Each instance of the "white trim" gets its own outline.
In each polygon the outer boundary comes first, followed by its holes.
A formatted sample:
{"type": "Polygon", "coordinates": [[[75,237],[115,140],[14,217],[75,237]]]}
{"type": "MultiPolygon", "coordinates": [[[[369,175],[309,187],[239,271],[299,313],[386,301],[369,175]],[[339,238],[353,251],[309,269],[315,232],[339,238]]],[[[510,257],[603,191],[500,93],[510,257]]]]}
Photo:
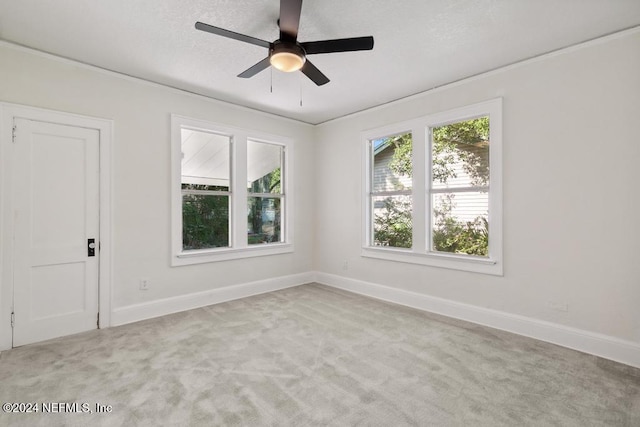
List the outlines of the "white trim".
{"type": "Polygon", "coordinates": [[[299,274],[277,277],[243,284],[233,285],[215,289],[137,304],[117,308],[113,311],[112,324],[116,326],[198,308],[279,290],[313,282],[315,277],[314,273],[308,272],[299,274]]]}
{"type": "Polygon", "coordinates": [[[293,245],[285,243],[271,243],[260,245],[252,245],[248,247],[234,249],[232,248],[220,248],[198,251],[192,251],[182,252],[172,258],[172,266],[178,266],[198,264],[209,262],[214,262],[263,256],[275,255],[293,252],[293,245]]]}
{"type": "Polygon", "coordinates": [[[361,256],[371,258],[389,261],[423,265],[427,266],[492,275],[497,275],[496,270],[497,261],[487,258],[434,252],[426,253],[421,253],[413,252],[409,249],[395,248],[379,247],[366,247],[361,249],[361,256]]]}
{"type": "Polygon", "coordinates": [[[171,246],[170,263],[172,267],[253,257],[273,255],[293,252],[294,233],[293,214],[294,198],[292,181],[293,173],[293,139],[249,129],[242,129],[207,121],[171,114],[171,246]],[[231,140],[231,182],[230,195],[231,199],[230,236],[230,247],[218,248],[199,251],[182,251],[182,211],[181,170],[182,155],[181,146],[181,131],[183,127],[189,129],[229,136],[231,140]],[[274,196],[283,199],[281,231],[284,237],[284,242],[250,246],[246,240],[247,195],[246,180],[247,172],[246,168],[247,144],[249,140],[259,142],[264,142],[284,147],[284,158],[282,168],[283,193],[274,196]]]}
{"type": "MultiPolygon", "coordinates": [[[[111,196],[112,180],[111,165],[113,141],[113,121],[105,119],[15,104],[0,102],[0,159],[2,166],[0,176],[0,254],[0,319],[9,319],[12,308],[12,241],[7,237],[12,235],[12,202],[10,197],[12,160],[10,150],[6,150],[12,143],[12,129],[14,118],[21,118],[99,130],[100,135],[100,249],[98,253],[100,266],[99,281],[99,328],[109,327],[111,323],[112,281],[112,201],[111,196]]],[[[0,351],[11,348],[12,343],[10,322],[0,321],[0,351]]]]}
{"type": "Polygon", "coordinates": [[[629,341],[606,335],[583,330],[559,324],[440,298],[364,281],[344,277],[326,273],[316,272],[316,282],[355,293],[398,304],[494,328],[551,343],[632,366],[640,368],[640,343],[629,341]]]}
{"type": "MultiPolygon", "coordinates": [[[[363,188],[361,252],[361,256],[400,262],[412,263],[436,267],[503,276],[502,193],[502,120],[503,101],[501,97],[428,115],[403,122],[361,132],[363,164],[362,184],[363,188]],[[490,124],[490,152],[489,231],[489,257],[485,258],[436,252],[431,250],[432,233],[431,200],[431,138],[427,137],[431,128],[484,116],[489,116],[490,124]],[[412,236],[413,248],[405,249],[377,246],[373,246],[373,209],[371,201],[373,196],[403,193],[399,191],[373,192],[373,141],[387,136],[411,132],[414,141],[412,154],[413,176],[411,194],[413,201],[412,221],[413,225],[412,236]]],[[[468,191],[471,187],[465,187],[464,191],[468,191]]]]}

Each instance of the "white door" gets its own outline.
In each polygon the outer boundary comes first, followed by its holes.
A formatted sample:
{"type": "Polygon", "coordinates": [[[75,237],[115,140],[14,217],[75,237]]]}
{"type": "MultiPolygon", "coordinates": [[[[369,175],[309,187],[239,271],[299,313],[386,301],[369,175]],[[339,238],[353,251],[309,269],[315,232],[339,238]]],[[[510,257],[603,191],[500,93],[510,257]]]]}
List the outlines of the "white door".
{"type": "Polygon", "coordinates": [[[14,214],[14,277],[13,286],[14,300],[13,347],[97,328],[98,305],[99,183],[99,130],[15,118],[14,169],[12,182],[14,214]],[[89,239],[95,239],[94,256],[89,251],[89,239]]]}

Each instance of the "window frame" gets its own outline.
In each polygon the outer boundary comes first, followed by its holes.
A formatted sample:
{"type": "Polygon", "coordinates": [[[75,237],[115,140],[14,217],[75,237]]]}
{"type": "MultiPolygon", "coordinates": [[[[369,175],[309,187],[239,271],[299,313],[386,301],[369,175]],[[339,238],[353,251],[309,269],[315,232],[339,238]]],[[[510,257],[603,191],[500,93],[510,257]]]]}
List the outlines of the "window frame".
{"type": "Polygon", "coordinates": [[[495,275],[503,276],[502,173],[502,97],[433,114],[404,122],[362,132],[361,137],[363,141],[363,203],[362,246],[361,255],[365,257],[495,275]],[[489,154],[490,169],[489,188],[489,256],[485,258],[469,255],[432,251],[432,179],[431,175],[432,159],[431,129],[442,126],[484,116],[489,116],[490,147],[489,154]],[[373,219],[372,192],[373,162],[372,141],[403,132],[411,132],[413,141],[412,164],[413,173],[412,194],[413,201],[412,222],[413,227],[412,248],[401,248],[373,246],[373,219]]]}
{"type": "Polygon", "coordinates": [[[292,170],[293,142],[291,138],[219,124],[203,120],[172,114],[171,121],[171,266],[179,266],[288,253],[293,252],[293,223],[292,212],[293,200],[291,180],[292,170]],[[229,214],[229,247],[202,249],[184,251],[182,245],[182,198],[181,177],[182,149],[181,132],[183,128],[230,137],[230,163],[229,214]],[[283,146],[281,199],[283,207],[281,209],[281,224],[282,242],[248,245],[247,225],[248,207],[247,170],[247,145],[249,140],[283,146]]]}

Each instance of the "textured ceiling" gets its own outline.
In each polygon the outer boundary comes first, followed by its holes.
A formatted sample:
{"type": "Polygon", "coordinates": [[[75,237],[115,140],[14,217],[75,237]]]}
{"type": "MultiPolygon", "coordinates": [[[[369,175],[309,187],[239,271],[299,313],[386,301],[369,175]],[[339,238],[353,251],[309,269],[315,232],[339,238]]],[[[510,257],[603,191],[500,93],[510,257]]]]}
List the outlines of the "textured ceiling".
{"type": "Polygon", "coordinates": [[[249,80],[235,76],[268,55],[267,49],[195,30],[194,23],[199,21],[270,41],[278,37],[279,0],[116,0],[100,1],[78,0],[53,1],[33,0],[0,0],[0,39],[89,64],[222,100],[314,124],[378,105],[521,60],[604,35],[640,25],[640,0],[307,0],[303,3],[299,40],[306,41],[373,35],[376,43],[373,50],[312,56],[312,62],[332,80],[326,85],[318,88],[302,74],[265,70],[249,80]]]}

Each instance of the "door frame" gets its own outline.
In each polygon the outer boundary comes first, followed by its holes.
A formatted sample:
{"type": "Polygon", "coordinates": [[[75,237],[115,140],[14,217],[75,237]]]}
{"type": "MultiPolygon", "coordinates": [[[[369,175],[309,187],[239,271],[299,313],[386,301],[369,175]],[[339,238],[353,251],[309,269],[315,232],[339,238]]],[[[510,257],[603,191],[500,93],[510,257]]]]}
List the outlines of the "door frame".
{"type": "Polygon", "coordinates": [[[104,119],[16,104],[0,102],[0,273],[0,351],[12,348],[12,338],[11,315],[13,311],[13,246],[14,220],[12,198],[13,154],[13,124],[15,118],[20,118],[99,130],[99,186],[100,196],[99,216],[100,248],[98,252],[99,272],[98,284],[99,314],[99,328],[105,328],[111,326],[112,278],[112,209],[111,196],[112,178],[111,169],[113,126],[113,120],[104,119]]]}

